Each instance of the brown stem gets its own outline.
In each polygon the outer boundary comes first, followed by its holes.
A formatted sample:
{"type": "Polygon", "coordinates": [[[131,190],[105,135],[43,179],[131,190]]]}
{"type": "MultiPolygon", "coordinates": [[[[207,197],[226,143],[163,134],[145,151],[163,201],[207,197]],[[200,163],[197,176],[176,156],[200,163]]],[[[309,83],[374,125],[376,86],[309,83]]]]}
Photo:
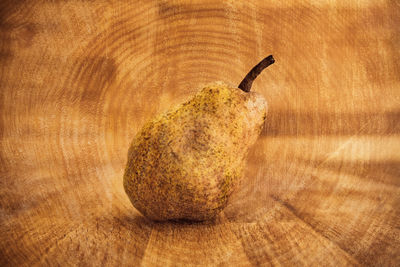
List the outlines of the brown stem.
{"type": "Polygon", "coordinates": [[[254,67],[251,70],[245,77],[239,85],[238,88],[239,88],[245,92],[250,92],[251,88],[253,82],[260,73],[266,68],[270,65],[274,63],[275,61],[272,55],[269,55],[269,56],[265,58],[254,67]]]}

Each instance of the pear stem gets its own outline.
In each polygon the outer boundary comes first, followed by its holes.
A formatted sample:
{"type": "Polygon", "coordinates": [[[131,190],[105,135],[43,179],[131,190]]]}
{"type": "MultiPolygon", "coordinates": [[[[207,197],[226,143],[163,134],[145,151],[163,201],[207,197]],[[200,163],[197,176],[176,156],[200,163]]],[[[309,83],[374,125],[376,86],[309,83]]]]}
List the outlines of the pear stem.
{"type": "Polygon", "coordinates": [[[269,55],[269,56],[265,58],[250,70],[250,71],[245,77],[239,85],[238,88],[239,88],[245,92],[250,92],[251,88],[253,82],[262,71],[269,66],[275,62],[275,61],[272,55],[269,55]]]}

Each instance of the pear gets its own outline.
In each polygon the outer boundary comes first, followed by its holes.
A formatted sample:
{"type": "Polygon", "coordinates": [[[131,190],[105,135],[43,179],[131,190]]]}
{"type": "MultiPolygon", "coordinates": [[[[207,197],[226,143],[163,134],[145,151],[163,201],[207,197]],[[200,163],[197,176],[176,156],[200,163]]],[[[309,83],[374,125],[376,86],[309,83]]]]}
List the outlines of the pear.
{"type": "Polygon", "coordinates": [[[123,181],[124,189],[133,205],[138,210],[145,216],[155,221],[174,220],[191,220],[200,221],[214,219],[226,205],[229,197],[240,183],[243,173],[249,148],[255,143],[261,131],[266,117],[267,105],[263,95],[249,91],[253,81],[262,70],[274,62],[273,56],[269,56],[253,68],[237,88],[221,82],[216,82],[205,87],[196,94],[193,98],[146,123],[133,140],[128,153],[128,160],[123,181]]]}

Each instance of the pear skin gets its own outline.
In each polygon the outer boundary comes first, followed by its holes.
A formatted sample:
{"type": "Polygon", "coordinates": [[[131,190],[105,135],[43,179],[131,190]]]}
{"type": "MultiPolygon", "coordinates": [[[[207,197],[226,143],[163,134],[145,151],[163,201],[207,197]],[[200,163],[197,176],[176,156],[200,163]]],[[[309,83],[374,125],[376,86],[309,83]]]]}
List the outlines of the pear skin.
{"type": "Polygon", "coordinates": [[[193,99],[147,123],[134,139],[128,152],[128,162],[124,177],[124,188],[132,203],[143,215],[154,220],[184,219],[193,220],[205,220],[214,218],[227,204],[228,197],[236,187],[242,175],[246,156],[249,148],[255,143],[262,128],[266,116],[267,108],[266,102],[262,95],[254,92],[246,93],[241,90],[219,83],[207,86],[200,91],[193,99]]]}
{"type": "Polygon", "coordinates": [[[258,74],[249,75],[250,84],[243,81],[238,88],[219,82],[206,86],[190,100],[146,123],[133,140],[128,153],[128,160],[123,179],[124,189],[133,205],[138,210],[146,217],[158,221],[182,219],[200,221],[214,219],[227,204],[228,198],[237,187],[242,177],[247,155],[250,147],[256,142],[265,121],[267,110],[267,105],[263,96],[255,92],[250,92],[251,83],[258,74]]]}

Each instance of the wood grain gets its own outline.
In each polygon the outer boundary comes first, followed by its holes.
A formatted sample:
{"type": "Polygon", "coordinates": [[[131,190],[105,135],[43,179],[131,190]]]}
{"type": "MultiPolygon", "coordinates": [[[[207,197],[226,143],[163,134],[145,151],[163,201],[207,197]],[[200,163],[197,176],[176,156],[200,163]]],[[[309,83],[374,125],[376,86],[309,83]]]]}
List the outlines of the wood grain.
{"type": "Polygon", "coordinates": [[[113,266],[217,265],[244,266],[292,265],[331,266],[358,265],[395,266],[400,264],[400,8],[399,1],[252,1],[83,1],[4,1],[0,3],[0,231],[0,266],[63,265],[113,266]],[[250,153],[242,187],[233,195],[228,206],[216,221],[204,223],[153,223],[142,217],[132,206],[122,189],[122,176],[130,141],[146,120],[189,98],[203,85],[216,80],[222,80],[237,85],[250,68],[268,54],[273,54],[277,62],[255,80],[252,90],[262,93],[269,101],[269,114],[261,137],[250,153]]]}

